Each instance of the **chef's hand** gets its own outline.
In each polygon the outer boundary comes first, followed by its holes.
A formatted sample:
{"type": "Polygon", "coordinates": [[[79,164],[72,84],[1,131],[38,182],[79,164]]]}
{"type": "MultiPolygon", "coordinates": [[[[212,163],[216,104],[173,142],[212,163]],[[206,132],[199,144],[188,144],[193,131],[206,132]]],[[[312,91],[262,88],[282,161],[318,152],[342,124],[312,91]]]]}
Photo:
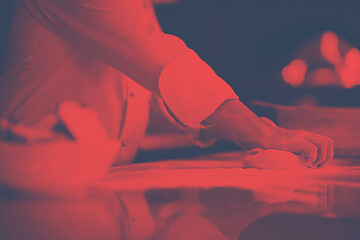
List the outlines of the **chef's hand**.
{"type": "Polygon", "coordinates": [[[264,149],[274,149],[292,152],[299,155],[302,159],[305,165],[311,167],[316,167],[332,159],[334,154],[333,143],[331,139],[323,136],[308,132],[296,130],[290,130],[278,127],[268,119],[259,118],[238,100],[227,100],[211,115],[204,121],[214,126],[209,131],[221,138],[233,141],[241,147],[247,149],[261,148],[264,149]]]}
{"type": "Polygon", "coordinates": [[[319,166],[332,159],[334,155],[333,141],[330,138],[320,135],[305,131],[293,130],[278,127],[268,119],[265,119],[261,118],[271,129],[267,142],[264,147],[266,149],[274,149],[287,151],[295,153],[301,156],[306,166],[311,167],[315,167],[319,166]]]}

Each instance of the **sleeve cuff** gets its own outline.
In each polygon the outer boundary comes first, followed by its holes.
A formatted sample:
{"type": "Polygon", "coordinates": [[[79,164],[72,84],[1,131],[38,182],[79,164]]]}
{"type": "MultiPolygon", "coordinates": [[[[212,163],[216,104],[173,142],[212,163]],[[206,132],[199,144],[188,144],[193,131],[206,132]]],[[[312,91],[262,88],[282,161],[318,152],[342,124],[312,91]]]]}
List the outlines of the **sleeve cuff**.
{"type": "Polygon", "coordinates": [[[157,102],[160,109],[164,116],[175,126],[187,137],[187,139],[191,141],[196,146],[204,148],[209,147],[216,143],[218,139],[215,137],[205,137],[201,135],[201,128],[197,128],[185,127],[181,124],[178,123],[169,113],[164,105],[163,101],[159,98],[157,98],[157,102]]]}
{"type": "Polygon", "coordinates": [[[224,80],[217,76],[210,66],[200,59],[200,57],[191,49],[181,54],[165,66],[160,75],[159,82],[159,88],[161,96],[165,104],[177,120],[181,122],[183,125],[194,128],[204,128],[204,126],[200,123],[213,113],[225,100],[232,99],[239,99],[233,90],[224,80]]]}
{"type": "Polygon", "coordinates": [[[205,138],[201,136],[201,129],[197,128],[188,128],[188,130],[184,130],[185,134],[190,141],[195,145],[202,148],[206,148],[211,146],[215,144],[218,140],[216,137],[211,137],[205,138]]]}

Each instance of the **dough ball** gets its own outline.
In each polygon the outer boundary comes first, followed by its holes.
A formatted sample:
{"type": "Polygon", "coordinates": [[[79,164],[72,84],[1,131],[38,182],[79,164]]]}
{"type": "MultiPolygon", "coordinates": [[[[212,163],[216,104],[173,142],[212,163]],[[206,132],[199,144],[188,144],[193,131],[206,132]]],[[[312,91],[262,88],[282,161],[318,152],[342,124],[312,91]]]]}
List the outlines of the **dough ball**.
{"type": "Polygon", "coordinates": [[[300,168],[304,166],[299,156],[290,152],[277,150],[272,149],[266,150],[259,149],[258,152],[245,158],[244,160],[244,164],[246,168],[269,169],[289,169],[300,168]]]}
{"type": "Polygon", "coordinates": [[[165,240],[181,240],[196,239],[217,240],[224,240],[228,239],[213,223],[199,213],[193,212],[188,212],[181,216],[173,223],[165,237],[165,240]]]}

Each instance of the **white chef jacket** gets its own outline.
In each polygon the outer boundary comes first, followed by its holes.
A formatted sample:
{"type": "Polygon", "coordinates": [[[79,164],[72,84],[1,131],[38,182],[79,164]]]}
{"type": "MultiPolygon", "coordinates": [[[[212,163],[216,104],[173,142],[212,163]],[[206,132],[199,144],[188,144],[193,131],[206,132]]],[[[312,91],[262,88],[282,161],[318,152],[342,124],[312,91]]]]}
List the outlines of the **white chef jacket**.
{"type": "Polygon", "coordinates": [[[5,74],[0,79],[0,117],[29,125],[33,125],[50,113],[55,112],[60,103],[65,100],[73,100],[96,110],[102,123],[106,129],[109,137],[120,139],[123,150],[119,154],[119,158],[126,159],[133,158],[147,125],[149,107],[148,102],[151,92],[164,100],[167,109],[178,122],[190,128],[201,128],[203,120],[215,111],[220,104],[227,99],[234,99],[238,98],[231,88],[178,37],[162,33],[149,0],[19,0],[16,4],[13,16],[9,44],[9,52],[5,74]]]}

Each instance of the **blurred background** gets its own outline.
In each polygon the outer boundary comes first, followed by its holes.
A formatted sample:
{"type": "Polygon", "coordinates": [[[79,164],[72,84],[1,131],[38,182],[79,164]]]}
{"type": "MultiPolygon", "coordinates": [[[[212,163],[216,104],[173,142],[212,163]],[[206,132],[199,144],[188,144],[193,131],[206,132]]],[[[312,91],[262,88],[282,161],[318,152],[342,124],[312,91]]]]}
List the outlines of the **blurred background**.
{"type": "MultiPolygon", "coordinates": [[[[357,1],[353,0],[330,1],[326,0],[187,0],[153,0],[159,21],[164,32],[178,36],[204,60],[224,79],[232,86],[242,101],[258,114],[266,115],[251,104],[255,100],[286,105],[345,107],[360,107],[360,27],[360,15],[357,1]]],[[[332,129],[337,131],[329,137],[336,138],[338,134],[345,131],[354,134],[343,136],[353,143],[354,135],[359,127],[351,111],[346,114],[350,117],[340,123],[338,115],[343,115],[341,111],[321,114],[316,127],[302,127],[323,134],[332,129]],[[317,131],[317,127],[328,121],[329,115],[333,122],[323,131],[317,131]],[[344,130],[337,127],[345,125],[352,126],[344,130]]],[[[0,4],[0,75],[3,68],[13,0],[3,0],[0,4]]],[[[162,123],[166,120],[151,116],[149,135],[171,131],[162,123]]],[[[184,151],[180,149],[174,156],[181,157],[184,151]]],[[[299,125],[286,125],[286,127],[303,128],[299,125]]],[[[226,142],[225,147],[235,148],[226,142]]],[[[224,145],[213,149],[224,149],[224,145]]],[[[153,138],[147,142],[154,142],[153,138]]]]}
{"type": "MultiPolygon", "coordinates": [[[[222,77],[232,86],[239,95],[242,101],[262,100],[287,104],[297,103],[304,95],[312,97],[311,103],[333,106],[360,106],[359,88],[360,80],[355,84],[349,84],[345,87],[337,82],[331,72],[325,71],[315,74],[315,78],[328,79],[332,80],[320,80],[320,84],[310,83],[314,77],[309,74],[304,75],[305,80],[301,82],[301,76],[293,77],[295,84],[284,81],[284,74],[283,69],[294,60],[301,59],[307,64],[306,68],[308,73],[318,68],[326,68],[335,69],[334,64],[324,61],[319,63],[321,35],[328,31],[334,33],[340,41],[337,47],[344,48],[340,53],[343,60],[351,48],[358,49],[360,44],[360,17],[357,6],[357,1],[351,0],[332,1],[320,0],[291,0],[243,0],[239,1],[231,0],[154,0],[156,13],[164,32],[176,35],[184,40],[189,47],[193,49],[222,77]]],[[[3,0],[0,4],[0,53],[1,59],[0,66],[3,67],[10,21],[12,4],[13,0],[3,0]]],[[[301,73],[301,63],[295,61],[295,65],[299,65],[301,73]]]]}
{"type": "MultiPolygon", "coordinates": [[[[359,48],[360,42],[359,15],[356,1],[296,0],[289,1],[283,0],[243,0],[239,1],[229,0],[183,0],[171,5],[156,5],[156,12],[164,32],[179,36],[192,48],[210,65],[215,69],[216,73],[228,81],[239,95],[242,101],[247,102],[254,100],[261,100],[289,104],[297,103],[304,96],[314,96],[317,104],[333,106],[360,106],[360,100],[359,88],[355,84],[347,87],[326,80],[321,84],[294,84],[284,81],[282,70],[295,59],[302,58],[307,62],[307,68],[309,72],[319,68],[327,67],[331,69],[336,68],[325,61],[319,63],[321,37],[323,33],[331,31],[340,39],[339,48],[343,45],[347,45],[351,48],[359,48]]],[[[346,56],[348,49],[343,49],[342,58],[346,56]]],[[[320,78],[326,78],[329,76],[320,74],[320,78]]]]}

